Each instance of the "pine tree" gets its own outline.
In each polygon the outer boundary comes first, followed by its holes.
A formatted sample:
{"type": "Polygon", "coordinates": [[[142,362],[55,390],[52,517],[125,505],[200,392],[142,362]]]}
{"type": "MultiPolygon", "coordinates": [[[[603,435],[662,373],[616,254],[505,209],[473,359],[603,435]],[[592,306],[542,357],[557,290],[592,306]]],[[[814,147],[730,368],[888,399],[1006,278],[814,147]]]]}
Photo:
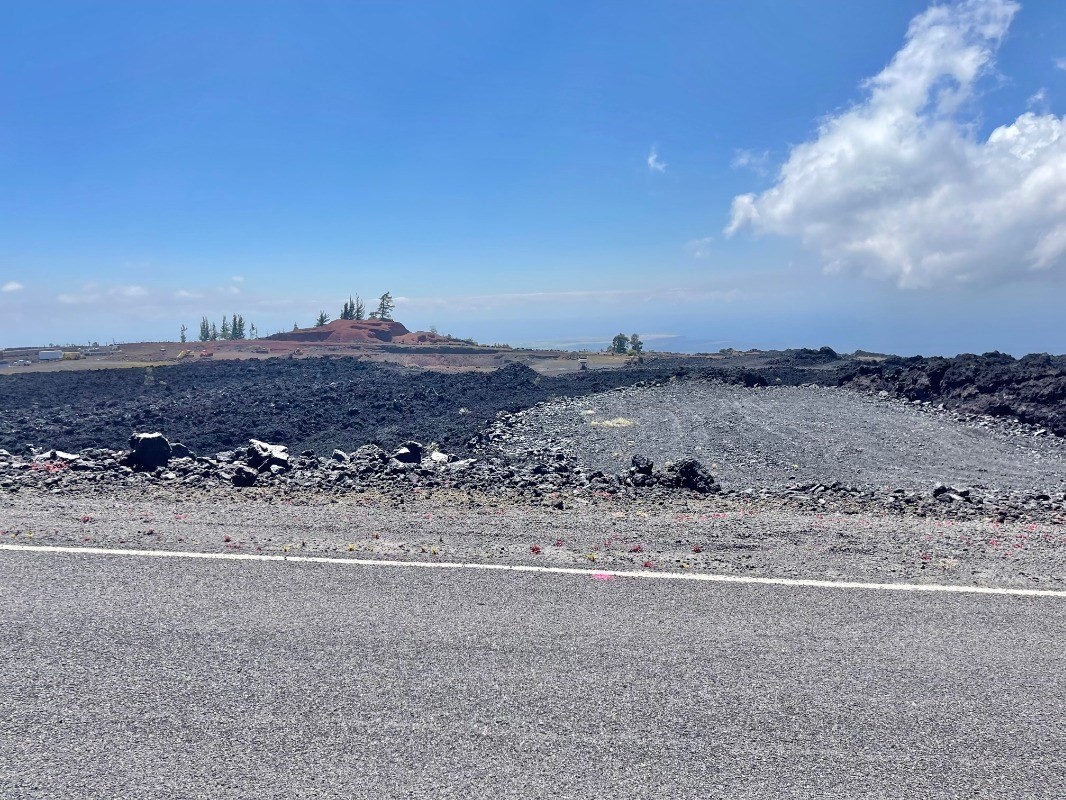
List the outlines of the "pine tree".
{"type": "Polygon", "coordinates": [[[211,327],[207,317],[202,317],[200,325],[199,339],[202,343],[211,339],[211,327]]]}
{"type": "Polygon", "coordinates": [[[387,292],[379,298],[379,306],[377,312],[377,318],[384,320],[391,320],[391,313],[394,307],[394,303],[392,299],[391,293],[387,292]]]}
{"type": "Polygon", "coordinates": [[[299,327],[297,323],[295,321],[292,330],[294,331],[298,331],[299,329],[299,327]]]}
{"type": "Polygon", "coordinates": [[[352,308],[353,313],[351,318],[354,320],[361,320],[365,319],[365,305],[359,296],[355,295],[355,302],[352,308]]]}
{"type": "Polygon", "coordinates": [[[182,323],[180,331],[180,343],[187,343],[187,326],[182,323]]]}
{"type": "Polygon", "coordinates": [[[250,339],[257,339],[257,331],[256,327],[254,323],[250,323],[250,339]]]}
{"type": "Polygon", "coordinates": [[[229,325],[227,316],[224,315],[223,318],[219,335],[222,340],[227,340],[231,338],[231,329],[229,325]]]}
{"type": "Polygon", "coordinates": [[[328,314],[324,311],[320,311],[315,323],[315,327],[320,327],[325,325],[330,322],[330,318],[328,314]]]}
{"type": "Polygon", "coordinates": [[[246,338],[245,333],[245,325],[243,315],[234,314],[232,318],[231,335],[231,339],[238,340],[243,340],[246,338]]]}
{"type": "Polygon", "coordinates": [[[219,337],[219,332],[216,325],[213,321],[210,325],[210,330],[209,339],[212,341],[217,341],[219,337]]]}

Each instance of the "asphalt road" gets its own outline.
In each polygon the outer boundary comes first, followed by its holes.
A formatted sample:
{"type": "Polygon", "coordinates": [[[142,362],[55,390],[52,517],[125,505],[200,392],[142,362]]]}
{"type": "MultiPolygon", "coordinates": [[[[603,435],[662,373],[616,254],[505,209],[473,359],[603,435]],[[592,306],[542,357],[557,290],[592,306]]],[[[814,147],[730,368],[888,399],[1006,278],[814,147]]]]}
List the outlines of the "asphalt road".
{"type": "Polygon", "coordinates": [[[0,798],[29,798],[756,797],[923,797],[1061,798],[1066,794],[1065,600],[1061,598],[916,593],[477,571],[0,551],[0,798]]]}

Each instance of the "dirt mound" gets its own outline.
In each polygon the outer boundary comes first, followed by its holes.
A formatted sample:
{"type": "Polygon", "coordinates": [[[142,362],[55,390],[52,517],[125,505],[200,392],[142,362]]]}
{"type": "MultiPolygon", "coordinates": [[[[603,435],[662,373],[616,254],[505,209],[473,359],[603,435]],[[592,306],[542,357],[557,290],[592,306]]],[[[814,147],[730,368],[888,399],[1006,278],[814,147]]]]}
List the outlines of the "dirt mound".
{"type": "Polygon", "coordinates": [[[275,341],[294,341],[310,343],[344,344],[361,343],[428,344],[449,344],[452,340],[431,332],[411,332],[402,323],[391,320],[336,320],[325,325],[275,334],[262,338],[275,341]]]}

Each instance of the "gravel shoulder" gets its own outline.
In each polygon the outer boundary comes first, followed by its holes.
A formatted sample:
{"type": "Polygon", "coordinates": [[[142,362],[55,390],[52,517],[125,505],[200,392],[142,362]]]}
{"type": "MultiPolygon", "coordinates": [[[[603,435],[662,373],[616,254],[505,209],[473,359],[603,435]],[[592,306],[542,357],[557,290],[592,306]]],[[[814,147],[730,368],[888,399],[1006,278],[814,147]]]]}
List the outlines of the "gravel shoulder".
{"type": "Polygon", "coordinates": [[[620,498],[578,503],[562,509],[519,503],[501,503],[499,498],[465,493],[402,501],[372,493],[275,499],[271,495],[186,498],[172,489],[145,487],[95,496],[34,494],[0,497],[0,541],[11,544],[107,547],[441,561],[547,565],[601,569],[659,569],[753,576],[881,582],[918,582],[1024,588],[1066,589],[1066,527],[1049,522],[938,519],[879,513],[805,512],[769,507],[758,498],[738,496],[678,499],[651,503],[620,498]]]}

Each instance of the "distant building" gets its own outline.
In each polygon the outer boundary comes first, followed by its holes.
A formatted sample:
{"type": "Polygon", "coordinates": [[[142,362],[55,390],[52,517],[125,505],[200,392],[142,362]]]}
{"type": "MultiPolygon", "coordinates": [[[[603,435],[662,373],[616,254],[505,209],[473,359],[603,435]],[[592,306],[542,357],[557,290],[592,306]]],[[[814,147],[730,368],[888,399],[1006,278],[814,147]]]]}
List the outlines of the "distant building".
{"type": "Polygon", "coordinates": [[[43,350],[38,352],[38,360],[42,361],[63,360],[63,351],[59,350],[43,350]]]}

